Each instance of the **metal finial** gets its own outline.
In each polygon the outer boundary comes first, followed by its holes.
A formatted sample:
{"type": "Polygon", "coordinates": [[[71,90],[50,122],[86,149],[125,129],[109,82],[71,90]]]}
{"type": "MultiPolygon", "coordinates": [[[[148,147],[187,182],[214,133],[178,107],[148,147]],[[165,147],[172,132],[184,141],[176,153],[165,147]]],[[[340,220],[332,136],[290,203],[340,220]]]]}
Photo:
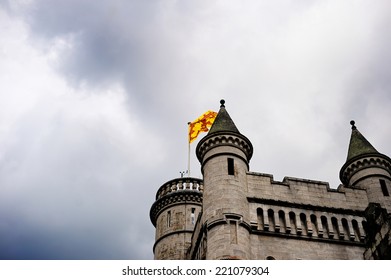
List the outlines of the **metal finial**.
{"type": "Polygon", "coordinates": [[[352,130],[355,130],[356,129],[355,122],[354,120],[351,120],[350,123],[352,126],[352,130]]]}
{"type": "Polygon", "coordinates": [[[225,105],[225,100],[223,99],[221,99],[220,102],[221,106],[219,107],[225,107],[225,106],[224,103],[225,105]]]}

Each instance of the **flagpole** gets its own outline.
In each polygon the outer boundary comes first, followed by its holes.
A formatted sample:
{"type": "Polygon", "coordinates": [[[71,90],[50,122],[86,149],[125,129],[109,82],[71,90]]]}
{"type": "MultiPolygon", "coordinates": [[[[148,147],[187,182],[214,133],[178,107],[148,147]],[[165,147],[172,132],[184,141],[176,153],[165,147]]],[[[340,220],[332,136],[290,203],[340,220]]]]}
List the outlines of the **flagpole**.
{"type": "MultiPolygon", "coordinates": [[[[190,177],[190,136],[188,131],[188,168],[187,172],[188,170],[187,174],[188,172],[188,177],[190,177]]],[[[192,122],[188,122],[188,130],[189,132],[189,127],[191,123],[192,122]]]]}
{"type": "Polygon", "coordinates": [[[218,113],[212,111],[208,111],[192,122],[188,122],[188,168],[187,173],[189,178],[190,176],[190,152],[191,148],[190,145],[193,140],[198,136],[200,132],[207,132],[212,125],[218,113]]]}

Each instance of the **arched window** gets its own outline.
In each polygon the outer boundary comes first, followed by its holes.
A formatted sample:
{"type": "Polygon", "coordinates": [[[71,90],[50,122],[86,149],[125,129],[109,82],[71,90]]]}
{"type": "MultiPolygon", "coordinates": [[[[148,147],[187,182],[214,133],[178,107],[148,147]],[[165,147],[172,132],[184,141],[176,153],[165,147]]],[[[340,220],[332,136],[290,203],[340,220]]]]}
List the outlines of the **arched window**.
{"type": "Polygon", "coordinates": [[[263,210],[262,208],[258,208],[257,211],[258,226],[258,230],[264,230],[264,215],[263,210]]]}
{"type": "Polygon", "coordinates": [[[344,237],[344,239],[349,240],[350,236],[349,226],[347,220],[344,218],[341,219],[343,229],[344,237]]]}
{"type": "Polygon", "coordinates": [[[334,217],[332,217],[331,220],[333,228],[333,232],[334,232],[337,239],[339,238],[340,234],[340,232],[338,224],[338,220],[334,217]]]}
{"type": "Polygon", "coordinates": [[[296,218],[296,214],[293,212],[289,212],[289,217],[291,228],[291,233],[293,234],[297,234],[297,229],[296,218]]]}
{"type": "Polygon", "coordinates": [[[274,212],[271,208],[270,210],[269,208],[268,213],[269,227],[270,231],[275,231],[275,225],[274,212]]]}
{"type": "Polygon", "coordinates": [[[360,241],[361,237],[359,228],[358,223],[354,218],[352,221],[352,224],[355,237],[355,239],[356,241],[360,241]]]}
{"type": "Polygon", "coordinates": [[[316,236],[320,235],[319,234],[319,231],[317,222],[317,218],[316,215],[312,214],[311,214],[310,218],[312,226],[313,231],[313,235],[316,236]]]}
{"type": "Polygon", "coordinates": [[[280,232],[284,232],[285,234],[286,230],[286,226],[285,213],[283,210],[280,210],[278,213],[279,217],[280,227],[280,232]]]}
{"type": "Polygon", "coordinates": [[[303,233],[303,235],[307,235],[308,234],[307,219],[305,214],[303,213],[301,213],[300,216],[301,225],[303,233]]]}
{"type": "Polygon", "coordinates": [[[330,238],[330,232],[327,219],[325,216],[321,216],[321,222],[323,230],[323,236],[326,238],[330,238]]]}

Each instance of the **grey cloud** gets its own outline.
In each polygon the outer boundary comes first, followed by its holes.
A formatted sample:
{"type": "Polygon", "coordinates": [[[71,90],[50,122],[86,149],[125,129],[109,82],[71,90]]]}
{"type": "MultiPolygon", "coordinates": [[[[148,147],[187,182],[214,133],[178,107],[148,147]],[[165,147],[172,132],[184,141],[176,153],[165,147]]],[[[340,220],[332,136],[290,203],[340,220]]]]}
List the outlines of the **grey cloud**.
{"type": "MultiPolygon", "coordinates": [[[[58,51],[59,58],[48,62],[52,72],[65,80],[70,88],[65,89],[50,80],[40,81],[40,72],[30,78],[49,85],[49,91],[41,95],[42,87],[21,89],[15,94],[32,96],[32,109],[3,125],[0,156],[0,258],[151,258],[154,233],[148,214],[156,191],[161,184],[177,176],[187,165],[187,123],[208,109],[218,110],[218,100],[225,97],[227,109],[241,132],[251,140],[255,149],[250,165],[251,171],[272,173],[278,181],[284,176],[300,177],[330,182],[331,187],[339,186],[338,172],[346,156],[350,131],[349,120],[355,118],[358,126],[379,151],[390,154],[388,143],[390,131],[388,106],[391,87],[389,82],[390,38],[387,32],[389,3],[382,0],[377,7],[360,3],[351,8],[352,2],[328,1],[307,1],[297,6],[289,1],[274,3],[255,1],[240,5],[235,1],[225,1],[221,5],[203,1],[60,1],[38,0],[24,7],[15,7],[7,1],[10,17],[20,19],[29,29],[26,42],[43,54],[63,39],[70,46],[58,51]],[[116,95],[105,95],[114,85],[124,90],[124,98],[107,108],[93,98],[101,94],[103,102],[110,102],[116,95]],[[52,95],[58,92],[59,96],[54,103],[52,95]],[[125,111],[120,117],[112,112],[125,111]]],[[[200,176],[199,165],[194,155],[195,143],[191,148],[192,175],[200,176]]],[[[21,72],[16,80],[24,80],[31,72],[21,72]]],[[[12,92],[13,84],[5,90],[12,92]]]]}

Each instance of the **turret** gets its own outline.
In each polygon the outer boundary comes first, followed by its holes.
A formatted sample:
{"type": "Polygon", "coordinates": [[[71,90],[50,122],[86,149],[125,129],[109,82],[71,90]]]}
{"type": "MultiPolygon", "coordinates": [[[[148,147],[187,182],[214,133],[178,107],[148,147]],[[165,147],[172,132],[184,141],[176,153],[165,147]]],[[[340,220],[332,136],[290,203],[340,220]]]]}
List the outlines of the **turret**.
{"type": "Polygon", "coordinates": [[[378,203],[390,212],[391,208],[391,159],[387,156],[378,152],[370,143],[359,131],[355,125],[355,121],[351,121],[352,129],[347,158],[346,162],[342,167],[340,171],[340,181],[346,186],[356,187],[364,189],[367,191],[368,201],[374,203],[378,203]]]}
{"type": "Polygon", "coordinates": [[[202,204],[202,200],[203,184],[201,179],[191,178],[180,178],[172,180],[164,184],[158,189],[155,202],[152,206],[150,212],[150,217],[151,221],[156,228],[155,243],[153,248],[155,260],[181,260],[186,259],[186,253],[190,245],[193,232],[197,217],[201,210],[202,204]]]}
{"type": "Polygon", "coordinates": [[[202,223],[207,230],[208,239],[207,240],[206,259],[250,259],[250,235],[249,214],[247,198],[247,182],[246,175],[249,170],[249,162],[252,156],[253,150],[251,142],[243,135],[238,130],[225,108],[225,103],[222,99],[220,109],[212,126],[208,133],[198,144],[196,150],[197,157],[201,164],[201,170],[203,174],[204,183],[202,223]]]}

